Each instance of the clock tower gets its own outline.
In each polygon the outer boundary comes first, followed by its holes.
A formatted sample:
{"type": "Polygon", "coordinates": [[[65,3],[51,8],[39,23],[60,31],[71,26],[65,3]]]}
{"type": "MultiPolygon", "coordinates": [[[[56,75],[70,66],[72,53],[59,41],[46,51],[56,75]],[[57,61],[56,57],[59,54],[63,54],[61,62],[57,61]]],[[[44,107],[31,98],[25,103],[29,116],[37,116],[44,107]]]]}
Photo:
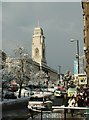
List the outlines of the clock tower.
{"type": "Polygon", "coordinates": [[[34,33],[32,37],[32,58],[33,60],[41,65],[42,64],[48,64],[46,63],[45,50],[45,37],[44,37],[42,28],[38,27],[37,27],[35,28],[34,29],[34,33]]]}

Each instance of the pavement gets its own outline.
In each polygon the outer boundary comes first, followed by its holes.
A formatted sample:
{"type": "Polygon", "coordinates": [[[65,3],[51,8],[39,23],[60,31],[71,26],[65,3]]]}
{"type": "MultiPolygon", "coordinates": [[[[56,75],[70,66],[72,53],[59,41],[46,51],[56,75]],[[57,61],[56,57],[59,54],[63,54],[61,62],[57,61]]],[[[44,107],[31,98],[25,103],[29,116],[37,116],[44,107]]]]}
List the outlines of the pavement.
{"type": "Polygon", "coordinates": [[[21,120],[19,119],[24,120],[25,120],[30,117],[29,110],[27,109],[15,109],[17,110],[13,110],[9,111],[11,110],[7,111],[3,111],[2,114],[2,120],[11,120],[9,119],[14,120],[21,120]]]}
{"type": "MultiPolygon", "coordinates": [[[[20,110],[16,109],[18,110],[5,111],[5,113],[3,110],[2,115],[3,116],[1,120],[32,120],[31,114],[30,113],[28,109],[18,109],[20,110]]],[[[64,111],[62,110],[57,111],[59,110],[56,111],[55,109],[53,112],[43,112],[42,115],[42,120],[64,120],[64,111]]],[[[72,118],[70,113],[67,113],[66,116],[66,120],[85,120],[83,119],[85,118],[80,115],[76,113],[75,112],[72,118]]],[[[34,114],[33,119],[34,120],[40,120],[41,118],[41,114],[40,113],[36,114],[38,113],[34,114]]]]}

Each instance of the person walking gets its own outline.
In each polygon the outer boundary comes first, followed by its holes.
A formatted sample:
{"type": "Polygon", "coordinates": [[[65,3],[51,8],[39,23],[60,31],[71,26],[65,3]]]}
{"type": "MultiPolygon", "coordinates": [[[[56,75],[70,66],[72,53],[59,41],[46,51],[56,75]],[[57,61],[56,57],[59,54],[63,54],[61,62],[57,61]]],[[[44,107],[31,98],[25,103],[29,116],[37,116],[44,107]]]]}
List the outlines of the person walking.
{"type": "Polygon", "coordinates": [[[73,95],[71,98],[70,96],[70,99],[68,101],[68,107],[74,107],[75,103],[75,99],[73,95]]]}
{"type": "MultiPolygon", "coordinates": [[[[68,107],[68,95],[66,94],[65,93],[62,103],[63,106],[68,107]]],[[[64,109],[64,112],[65,116],[68,111],[67,109],[64,109]]]]}
{"type": "Polygon", "coordinates": [[[84,93],[83,94],[84,106],[86,106],[87,98],[87,93],[86,92],[84,93]]]}
{"type": "MultiPolygon", "coordinates": [[[[86,109],[85,111],[86,115],[85,113],[86,117],[86,120],[88,120],[89,118],[89,109],[86,109]]],[[[89,95],[87,95],[86,103],[86,107],[89,108],[89,95]]]]}
{"type": "MultiPolygon", "coordinates": [[[[68,101],[68,107],[74,107],[75,105],[75,99],[73,95],[71,98],[70,96],[70,99],[68,101]]],[[[72,108],[71,111],[71,116],[73,117],[74,110],[72,108]]]]}
{"type": "MultiPolygon", "coordinates": [[[[84,107],[84,100],[80,94],[78,97],[78,102],[77,100],[78,106],[79,107],[84,107]]],[[[79,110],[80,115],[82,116],[83,114],[83,110],[79,110]]]]}
{"type": "Polygon", "coordinates": [[[89,96],[88,94],[86,102],[86,106],[89,107],[89,96]]]}
{"type": "Polygon", "coordinates": [[[63,105],[66,107],[68,106],[68,96],[69,95],[65,94],[63,99],[62,104],[63,105]]]}
{"type": "Polygon", "coordinates": [[[78,96],[78,102],[77,100],[78,106],[79,107],[84,107],[84,101],[81,95],[78,96]]]}

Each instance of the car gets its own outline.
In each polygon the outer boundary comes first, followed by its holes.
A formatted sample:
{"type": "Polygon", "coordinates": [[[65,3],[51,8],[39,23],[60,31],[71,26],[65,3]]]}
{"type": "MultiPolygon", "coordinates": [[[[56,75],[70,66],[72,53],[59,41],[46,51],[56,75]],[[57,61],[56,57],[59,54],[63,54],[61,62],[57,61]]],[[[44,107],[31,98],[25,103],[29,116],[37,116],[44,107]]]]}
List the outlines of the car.
{"type": "Polygon", "coordinates": [[[30,100],[28,102],[28,106],[27,106],[29,110],[34,109],[41,107],[45,107],[43,108],[47,109],[51,110],[52,108],[52,101],[50,99],[50,95],[42,93],[36,94],[35,92],[35,94],[31,96],[30,100]]]}
{"type": "Polygon", "coordinates": [[[14,94],[14,92],[8,91],[7,91],[3,97],[5,98],[3,99],[16,99],[17,98],[14,94]]]}
{"type": "Polygon", "coordinates": [[[60,88],[56,89],[54,92],[54,96],[56,97],[60,97],[61,96],[61,92],[60,88]]]}
{"type": "Polygon", "coordinates": [[[61,90],[61,97],[65,97],[63,96],[67,94],[66,90],[61,90]]]}
{"type": "Polygon", "coordinates": [[[56,97],[64,97],[65,94],[67,94],[66,90],[62,90],[59,88],[55,90],[54,95],[56,97]]]}
{"type": "MultiPolygon", "coordinates": [[[[21,97],[27,97],[25,96],[29,97],[31,95],[31,91],[27,89],[23,88],[21,90],[21,97]]],[[[19,90],[15,92],[15,95],[18,96],[19,94],[20,89],[17,89],[19,90]]]]}
{"type": "Polygon", "coordinates": [[[48,90],[50,92],[54,93],[54,91],[58,88],[53,87],[49,87],[48,90]]]}

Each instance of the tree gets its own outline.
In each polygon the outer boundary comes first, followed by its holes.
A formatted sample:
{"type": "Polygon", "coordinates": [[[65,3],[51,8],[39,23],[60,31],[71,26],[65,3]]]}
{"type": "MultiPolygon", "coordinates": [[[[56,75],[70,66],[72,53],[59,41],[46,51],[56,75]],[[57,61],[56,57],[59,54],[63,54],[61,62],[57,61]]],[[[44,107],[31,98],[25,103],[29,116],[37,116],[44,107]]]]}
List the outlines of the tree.
{"type": "Polygon", "coordinates": [[[18,96],[20,99],[21,95],[21,92],[23,85],[27,85],[27,84],[31,78],[32,72],[33,72],[32,61],[31,57],[26,53],[24,48],[22,47],[18,47],[15,51],[15,60],[14,58],[12,62],[13,62],[11,69],[13,72],[13,73],[15,76],[16,81],[19,85],[19,92],[18,96]]]}
{"type": "Polygon", "coordinates": [[[37,83],[40,85],[38,86],[43,85],[44,85],[45,81],[47,84],[46,84],[48,87],[48,82],[49,76],[46,74],[48,73],[46,73],[42,70],[42,66],[40,66],[40,70],[34,75],[36,76],[34,76],[37,81],[37,83]]]}
{"type": "Polygon", "coordinates": [[[7,57],[6,53],[4,51],[0,50],[0,69],[3,69],[5,66],[6,57],[7,57]]]}
{"type": "MultiPolygon", "coordinates": [[[[9,87],[9,84],[11,80],[14,79],[14,76],[12,72],[8,72],[8,71],[6,67],[4,67],[2,70],[0,70],[0,78],[2,81],[0,81],[0,82],[2,82],[2,86],[0,86],[1,87],[3,88],[1,89],[1,101],[3,101],[3,92],[4,92],[4,89],[7,89],[9,87]]],[[[1,84],[0,85],[1,85],[1,84]]]]}

